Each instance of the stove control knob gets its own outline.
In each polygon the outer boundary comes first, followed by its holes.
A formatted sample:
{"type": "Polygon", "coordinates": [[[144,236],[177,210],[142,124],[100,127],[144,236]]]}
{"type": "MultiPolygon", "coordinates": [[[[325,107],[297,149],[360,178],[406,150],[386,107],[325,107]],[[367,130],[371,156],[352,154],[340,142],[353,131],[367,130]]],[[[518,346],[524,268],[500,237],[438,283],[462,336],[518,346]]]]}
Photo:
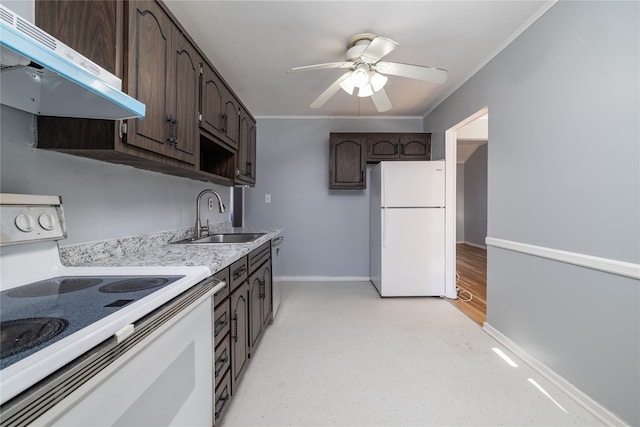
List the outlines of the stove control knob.
{"type": "Polygon", "coordinates": [[[39,216],[38,221],[41,227],[46,230],[50,231],[54,229],[56,225],[54,220],[52,216],[48,213],[44,213],[39,216]]]}
{"type": "Polygon", "coordinates": [[[30,215],[24,213],[20,213],[15,219],[15,224],[17,228],[21,231],[25,232],[29,232],[33,231],[35,223],[34,218],[30,215]]]}

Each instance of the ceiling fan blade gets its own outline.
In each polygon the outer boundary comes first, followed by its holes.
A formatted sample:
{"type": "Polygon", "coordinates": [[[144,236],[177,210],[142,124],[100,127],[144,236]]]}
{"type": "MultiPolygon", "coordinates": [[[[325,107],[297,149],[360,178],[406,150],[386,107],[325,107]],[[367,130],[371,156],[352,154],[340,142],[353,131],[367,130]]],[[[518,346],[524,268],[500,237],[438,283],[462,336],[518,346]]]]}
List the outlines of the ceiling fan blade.
{"type": "Polygon", "coordinates": [[[377,63],[375,67],[376,71],[382,74],[386,74],[421,80],[439,84],[445,82],[448,77],[448,71],[443,69],[414,65],[390,62],[384,62],[382,61],[377,63]]]}
{"type": "Polygon", "coordinates": [[[391,102],[385,90],[381,89],[374,93],[371,97],[374,104],[379,112],[384,112],[390,110],[392,106],[391,102]]]}
{"type": "Polygon", "coordinates": [[[353,66],[353,62],[334,62],[328,63],[318,64],[306,66],[296,67],[289,70],[287,72],[301,71],[316,70],[321,69],[344,68],[349,68],[353,66]]]}
{"type": "Polygon", "coordinates": [[[322,93],[313,102],[310,106],[312,108],[318,108],[325,104],[331,97],[341,89],[340,83],[350,75],[351,75],[351,72],[347,72],[340,77],[333,83],[322,93]]]}
{"type": "Polygon", "coordinates": [[[382,37],[375,37],[370,43],[360,56],[365,62],[374,63],[378,61],[385,56],[395,49],[399,44],[396,42],[390,39],[382,37]]]}

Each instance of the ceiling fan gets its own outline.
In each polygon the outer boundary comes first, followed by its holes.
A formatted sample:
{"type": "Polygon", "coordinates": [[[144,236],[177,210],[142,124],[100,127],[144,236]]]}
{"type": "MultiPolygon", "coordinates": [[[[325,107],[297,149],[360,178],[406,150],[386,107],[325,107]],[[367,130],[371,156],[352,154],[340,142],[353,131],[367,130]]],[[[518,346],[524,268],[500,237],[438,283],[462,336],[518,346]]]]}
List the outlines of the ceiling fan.
{"type": "Polygon", "coordinates": [[[372,34],[364,33],[353,36],[348,44],[344,62],[333,62],[292,68],[288,72],[338,68],[350,70],[341,76],[313,101],[310,108],[318,108],[325,104],[341,88],[351,95],[357,87],[357,97],[366,97],[371,96],[373,102],[379,112],[387,111],[393,107],[384,87],[390,75],[416,79],[439,84],[445,82],[448,76],[447,70],[430,67],[383,61],[380,60],[397,47],[398,43],[390,39],[372,34]]]}

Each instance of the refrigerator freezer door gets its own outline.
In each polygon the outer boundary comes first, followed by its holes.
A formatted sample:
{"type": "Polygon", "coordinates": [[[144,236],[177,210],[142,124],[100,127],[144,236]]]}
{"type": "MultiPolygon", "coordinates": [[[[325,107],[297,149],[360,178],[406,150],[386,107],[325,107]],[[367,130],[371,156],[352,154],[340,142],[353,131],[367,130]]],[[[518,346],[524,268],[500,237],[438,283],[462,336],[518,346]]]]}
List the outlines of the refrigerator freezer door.
{"type": "Polygon", "coordinates": [[[406,208],[392,209],[387,208],[382,210],[381,220],[382,224],[381,249],[381,277],[379,289],[381,296],[443,296],[445,292],[445,261],[444,257],[445,235],[445,208],[428,208],[410,209],[406,208]]]}
{"type": "Polygon", "coordinates": [[[399,162],[381,162],[382,188],[382,205],[386,207],[445,207],[445,161],[419,161],[399,162]]]}

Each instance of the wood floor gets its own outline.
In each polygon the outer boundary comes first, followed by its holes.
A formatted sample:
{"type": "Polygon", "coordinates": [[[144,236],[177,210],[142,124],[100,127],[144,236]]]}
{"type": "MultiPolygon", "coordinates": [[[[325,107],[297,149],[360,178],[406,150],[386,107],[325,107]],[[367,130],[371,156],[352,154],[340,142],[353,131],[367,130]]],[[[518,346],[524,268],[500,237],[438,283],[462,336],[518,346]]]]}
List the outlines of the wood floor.
{"type": "Polygon", "coordinates": [[[457,307],[473,320],[482,326],[486,319],[486,297],[487,293],[486,280],[486,250],[465,244],[456,244],[456,270],[458,274],[457,285],[459,289],[458,294],[458,299],[450,301],[457,307]],[[469,299],[471,296],[471,301],[464,301],[469,299]]]}

